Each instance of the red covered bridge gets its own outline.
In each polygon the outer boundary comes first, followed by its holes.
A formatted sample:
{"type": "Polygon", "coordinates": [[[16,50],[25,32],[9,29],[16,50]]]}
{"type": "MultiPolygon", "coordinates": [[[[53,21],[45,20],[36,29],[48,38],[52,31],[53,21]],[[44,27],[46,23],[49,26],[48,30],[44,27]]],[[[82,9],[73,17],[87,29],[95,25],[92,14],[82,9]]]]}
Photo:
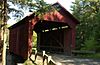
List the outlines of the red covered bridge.
{"type": "Polygon", "coordinates": [[[37,17],[34,17],[34,14],[31,15],[26,17],[17,23],[10,27],[9,28],[10,32],[9,47],[10,52],[19,56],[23,57],[24,59],[28,59],[27,58],[30,54],[32,50],[32,40],[33,30],[37,33],[37,49],[40,50],[44,50],[48,52],[55,52],[59,53],[57,52],[65,53],[69,55],[70,55],[71,51],[71,50],[75,49],[75,36],[76,30],[75,28],[77,24],[79,24],[78,20],[77,20],[65,9],[58,3],[57,3],[52,6],[57,7],[61,9],[59,11],[55,10],[56,11],[46,13],[43,17],[43,20],[41,20],[37,17]]]}

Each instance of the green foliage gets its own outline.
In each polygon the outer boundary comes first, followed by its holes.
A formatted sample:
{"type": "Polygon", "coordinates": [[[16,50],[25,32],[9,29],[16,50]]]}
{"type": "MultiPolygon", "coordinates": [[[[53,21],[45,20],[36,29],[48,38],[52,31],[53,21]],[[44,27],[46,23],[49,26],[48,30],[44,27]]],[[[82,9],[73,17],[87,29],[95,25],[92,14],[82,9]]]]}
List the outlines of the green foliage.
{"type": "Polygon", "coordinates": [[[42,16],[47,12],[51,11],[53,9],[51,5],[46,3],[44,0],[34,0],[33,3],[30,3],[31,8],[30,8],[34,13],[35,11],[35,16],[37,16],[41,18],[42,20],[42,16]]]}
{"type": "Polygon", "coordinates": [[[4,8],[3,4],[3,0],[0,0],[0,24],[2,24],[3,16],[3,12],[4,12],[3,8],[4,8]]]}
{"type": "Polygon", "coordinates": [[[79,57],[84,58],[89,58],[96,59],[100,59],[100,53],[94,53],[96,54],[91,54],[83,55],[79,55],[79,57]]]}
{"type": "MultiPolygon", "coordinates": [[[[42,15],[43,15],[47,12],[51,10],[52,10],[52,6],[49,4],[48,4],[43,0],[8,0],[8,2],[13,3],[14,7],[16,4],[17,6],[19,9],[19,10],[15,8],[8,8],[8,12],[11,13],[11,12],[15,12],[15,13],[14,17],[18,18],[18,16],[20,20],[22,16],[23,18],[23,15],[26,13],[23,13],[23,9],[25,12],[26,9],[30,11],[28,12],[32,12],[36,14],[34,15],[37,16],[42,19],[42,15]]],[[[10,4],[9,5],[10,7],[10,4]]]]}
{"type": "Polygon", "coordinates": [[[35,65],[31,62],[33,61],[27,60],[26,60],[23,65],[35,65]]]}
{"type": "Polygon", "coordinates": [[[33,31],[33,37],[32,35],[33,39],[32,37],[33,48],[36,48],[37,46],[37,35],[35,31],[33,31]]]}
{"type": "Polygon", "coordinates": [[[91,39],[85,40],[85,43],[83,48],[80,49],[84,50],[95,51],[96,51],[97,43],[97,41],[92,37],[89,38],[91,39]]]}
{"type": "MultiPolygon", "coordinates": [[[[24,13],[26,9],[27,11],[29,9],[29,5],[28,2],[33,2],[30,0],[6,0],[8,1],[7,5],[8,3],[8,9],[7,7],[8,11],[7,10],[8,14],[15,13],[11,15],[13,16],[12,17],[13,17],[17,20],[19,20],[26,14],[24,13]],[[12,7],[13,6],[15,7],[12,7]]],[[[10,18],[11,16],[8,17],[10,18]]]]}
{"type": "Polygon", "coordinates": [[[100,38],[100,30],[99,32],[100,26],[100,21],[99,23],[100,19],[100,6],[99,8],[100,4],[100,0],[77,0],[73,3],[74,5],[72,7],[73,14],[80,22],[80,23],[77,27],[77,36],[76,34],[77,38],[76,36],[77,44],[77,49],[80,49],[84,47],[85,49],[90,50],[94,50],[93,47],[94,47],[96,51],[100,52],[99,50],[100,48],[100,43],[99,45],[100,41],[99,42],[100,38]]]}
{"type": "Polygon", "coordinates": [[[27,2],[32,2],[32,0],[9,0],[7,1],[11,2],[16,5],[17,4],[21,4],[23,7],[23,5],[27,5],[29,3],[27,2]]]}
{"type": "Polygon", "coordinates": [[[100,59],[100,53],[97,53],[93,55],[92,58],[96,58],[100,59]]]}

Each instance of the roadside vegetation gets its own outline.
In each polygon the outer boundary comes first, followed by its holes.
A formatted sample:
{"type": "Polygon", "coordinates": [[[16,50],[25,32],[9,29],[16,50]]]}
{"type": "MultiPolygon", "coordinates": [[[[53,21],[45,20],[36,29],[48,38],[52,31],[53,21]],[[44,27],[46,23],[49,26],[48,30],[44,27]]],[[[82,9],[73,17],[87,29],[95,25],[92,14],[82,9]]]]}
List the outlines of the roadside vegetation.
{"type": "MultiPolygon", "coordinates": [[[[71,7],[72,12],[73,12],[72,14],[78,19],[80,23],[77,27],[76,42],[76,50],[81,50],[94,51],[97,53],[93,54],[79,55],[80,57],[87,58],[96,58],[100,59],[100,30],[99,32],[100,28],[100,0],[75,0],[75,1],[71,7]]],[[[9,38],[8,36],[8,32],[6,31],[7,27],[7,21],[11,18],[9,14],[13,13],[12,17],[16,17],[14,19],[17,21],[21,20],[21,19],[25,14],[26,13],[22,10],[28,9],[26,10],[29,10],[29,12],[36,12],[36,13],[36,17],[37,15],[41,18],[43,17],[40,17],[51,9],[51,6],[45,2],[43,1],[45,0],[33,0],[35,1],[34,4],[32,0],[0,0],[0,14],[1,12],[0,17],[0,46],[5,46],[4,43],[4,39],[6,44],[7,43],[8,43],[9,38]],[[19,8],[18,9],[14,8],[11,7],[11,4],[15,5],[19,8]],[[3,32],[5,32],[6,36],[7,39],[4,38],[4,36],[3,32]],[[39,11],[37,12],[35,11],[39,11]]],[[[37,40],[37,36],[34,32],[35,35],[33,39],[34,39],[33,42],[33,49],[36,50],[37,44],[36,45],[37,40]]],[[[27,65],[28,61],[28,60],[24,63],[27,65]]],[[[0,50],[4,49],[0,47],[0,50]]]]}
{"type": "Polygon", "coordinates": [[[75,2],[73,2],[72,11],[73,11],[73,15],[78,19],[80,23],[77,27],[76,43],[76,50],[81,50],[79,51],[83,50],[90,51],[95,51],[96,53],[92,55],[93,54],[89,55],[85,55],[84,57],[99,58],[100,58],[100,30],[99,32],[100,26],[100,6],[99,8],[100,4],[100,0],[75,0],[75,2]]]}

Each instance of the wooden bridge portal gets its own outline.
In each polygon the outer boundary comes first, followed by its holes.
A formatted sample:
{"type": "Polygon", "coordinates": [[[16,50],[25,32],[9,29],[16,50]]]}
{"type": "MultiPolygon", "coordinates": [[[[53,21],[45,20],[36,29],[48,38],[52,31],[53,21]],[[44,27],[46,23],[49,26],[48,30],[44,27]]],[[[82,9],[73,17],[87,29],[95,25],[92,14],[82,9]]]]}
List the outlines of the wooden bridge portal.
{"type": "Polygon", "coordinates": [[[31,54],[32,50],[32,40],[33,30],[37,33],[37,49],[40,50],[44,50],[48,52],[57,52],[57,53],[59,52],[64,53],[68,55],[72,54],[71,53],[71,50],[75,49],[75,36],[76,30],[75,28],[78,23],[79,25],[79,22],[65,9],[58,3],[56,3],[52,6],[57,7],[61,10],[58,11],[56,10],[52,12],[52,11],[47,13],[43,16],[43,20],[39,19],[38,17],[34,17],[34,14],[31,15],[26,17],[17,23],[10,27],[9,26],[10,33],[9,38],[10,36],[9,41],[9,51],[12,53],[22,57],[25,59],[27,59],[30,54],[31,54]]]}

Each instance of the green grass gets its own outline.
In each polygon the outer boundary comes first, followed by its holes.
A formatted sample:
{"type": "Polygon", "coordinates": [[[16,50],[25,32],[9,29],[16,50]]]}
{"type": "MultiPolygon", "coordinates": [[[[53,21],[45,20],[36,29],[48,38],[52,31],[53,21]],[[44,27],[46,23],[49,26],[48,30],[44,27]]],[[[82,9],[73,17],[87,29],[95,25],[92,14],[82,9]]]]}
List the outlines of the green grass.
{"type": "Polygon", "coordinates": [[[26,60],[23,65],[36,65],[34,64],[29,60],[26,60]]]}
{"type": "Polygon", "coordinates": [[[97,54],[92,54],[82,55],[78,55],[79,57],[84,58],[91,58],[96,59],[100,59],[100,53],[95,53],[97,54]]]}

